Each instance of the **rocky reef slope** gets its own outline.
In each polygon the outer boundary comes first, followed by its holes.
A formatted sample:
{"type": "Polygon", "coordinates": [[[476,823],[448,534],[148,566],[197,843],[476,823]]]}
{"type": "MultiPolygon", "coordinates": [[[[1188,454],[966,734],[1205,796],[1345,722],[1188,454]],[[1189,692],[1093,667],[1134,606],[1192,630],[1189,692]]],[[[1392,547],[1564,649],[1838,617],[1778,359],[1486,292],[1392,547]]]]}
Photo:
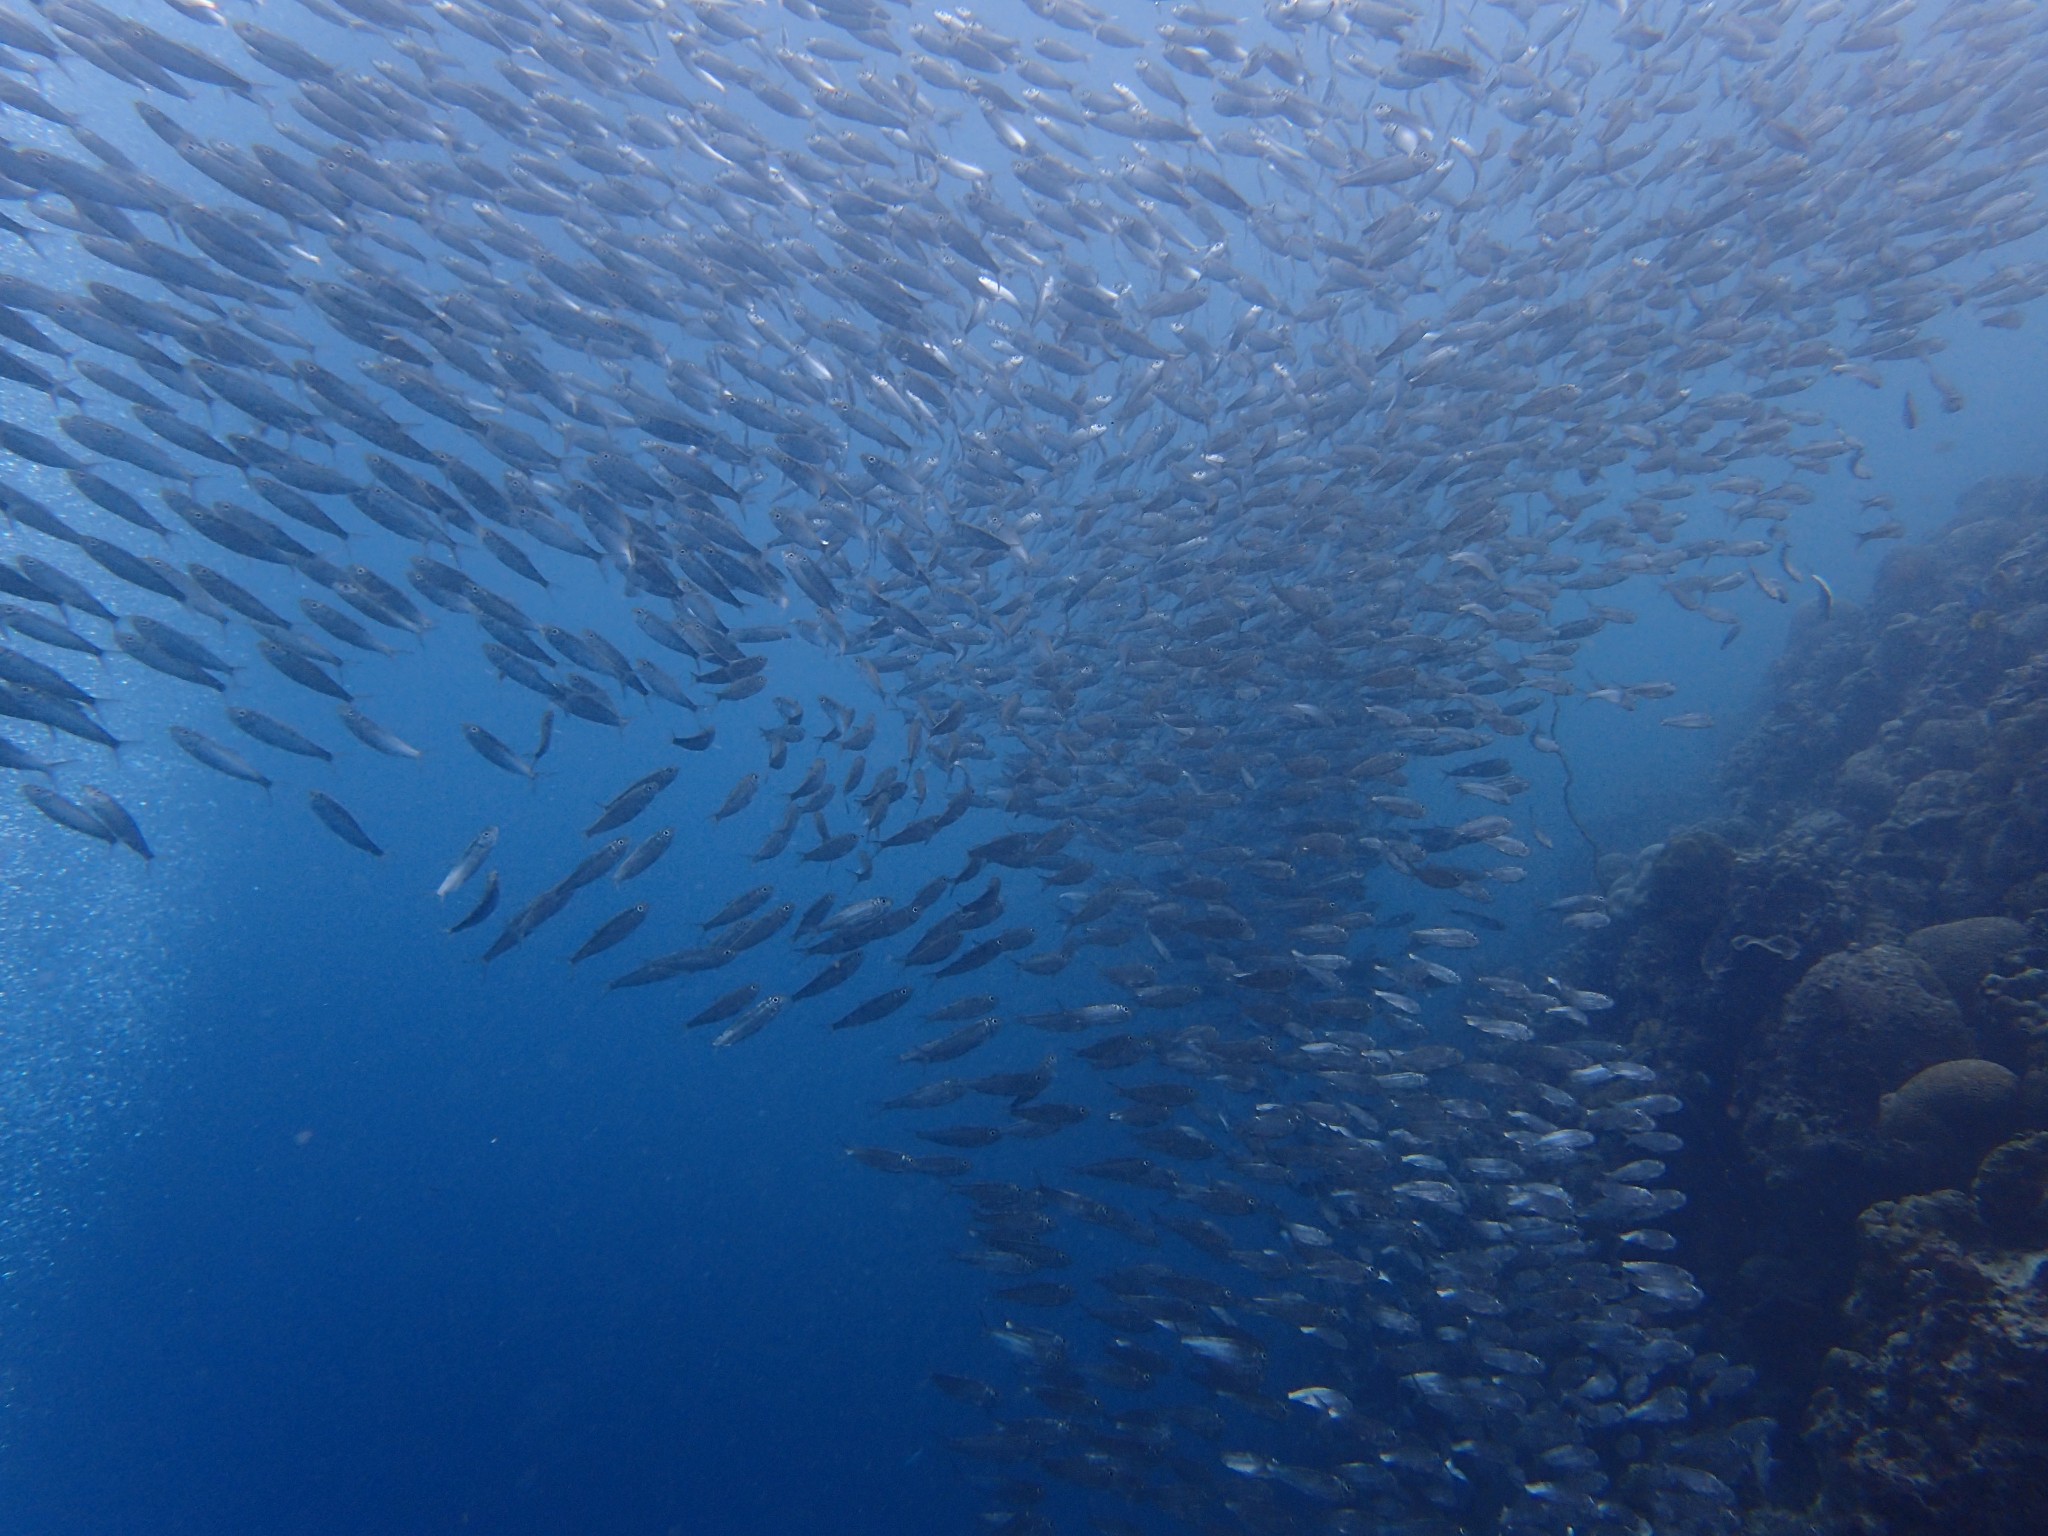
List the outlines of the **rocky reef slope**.
{"type": "Polygon", "coordinates": [[[2048,728],[2048,482],[2008,478],[1973,487],[1943,533],[1889,556],[1867,605],[1808,610],[1774,675],[1770,710],[1727,765],[1731,816],[1602,866],[1615,923],[1589,941],[1581,972],[1616,996],[1639,1050],[1687,1099],[1684,1180],[1693,1200],[1677,1223],[1689,1262],[1716,1301],[1706,1327],[1761,1370],[1761,1405],[1789,1428],[1777,1496],[1824,1530],[1868,1536],[2039,1531],[2048,1483],[2048,728]]]}

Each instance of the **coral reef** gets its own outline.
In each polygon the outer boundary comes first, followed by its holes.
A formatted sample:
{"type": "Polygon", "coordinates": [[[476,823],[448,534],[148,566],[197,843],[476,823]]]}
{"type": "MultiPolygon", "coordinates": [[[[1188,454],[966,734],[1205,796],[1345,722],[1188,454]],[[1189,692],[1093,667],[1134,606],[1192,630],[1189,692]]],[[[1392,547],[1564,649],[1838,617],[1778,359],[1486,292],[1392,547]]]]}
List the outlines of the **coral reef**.
{"type": "Polygon", "coordinates": [[[1639,1052],[1684,1099],[1678,1169],[1691,1203],[1669,1222],[1711,1302],[1699,1326],[1720,1348],[1759,1367],[1758,1408],[1808,1432],[1776,1447],[1789,1464],[1776,1495],[1824,1530],[1902,1536],[1943,1528],[2000,1533],[2041,1528],[2031,1491],[2048,1486],[2048,1128],[2048,481],[2010,478],[1973,486],[1942,533],[1888,557],[1867,604],[1806,612],[1773,673],[1768,710],[1724,770],[1732,814],[1601,866],[1613,924],[1585,940],[1575,974],[1615,996],[1639,1052]]]}
{"type": "Polygon", "coordinates": [[[1965,1014],[1974,1018],[1981,1015],[1983,999],[1981,983],[1995,969],[2002,957],[2025,946],[2028,936],[2024,925],[2007,917],[1978,917],[1930,926],[1907,936],[1906,947],[1933,971],[1965,1014]]]}
{"type": "Polygon", "coordinates": [[[2019,920],[2048,905],[2048,526],[2048,499],[2041,482],[2016,477],[1982,482],[1963,495],[1955,520],[1932,541],[1894,551],[1879,573],[1869,605],[1806,613],[1773,678],[1773,706],[1752,736],[1732,753],[1727,778],[1743,820],[1770,837],[1781,836],[1805,818],[1840,819],[1841,858],[1832,871],[1847,920],[1864,939],[1892,938],[1950,920],[2000,916],[2019,920]]]}
{"type": "Polygon", "coordinates": [[[1944,1165],[1966,1174],[1982,1154],[1999,1143],[2014,1126],[2020,1106],[2018,1077],[1996,1062],[1967,1058],[1940,1062],[1914,1075],[1896,1091],[1881,1097],[1877,1127],[1882,1135],[1918,1145],[1944,1157],[1944,1165]]]}
{"type": "Polygon", "coordinates": [[[2042,1528],[2040,1490],[2048,1484],[2048,1300],[2041,1285],[2048,1252],[2005,1246],[1980,1216],[1981,1199],[1954,1189],[1873,1205],[1860,1219],[1862,1257],[1856,1287],[1845,1308],[1849,1341],[1827,1355],[1807,1434],[1829,1471],[1819,1509],[1844,1528],[1901,1536],[1968,1531],[1974,1536],[2030,1536],[2042,1528]]]}
{"type": "Polygon", "coordinates": [[[1774,1186],[1804,1184],[1803,1199],[1818,1210],[1839,1210],[1846,1216],[1895,1188],[1904,1154],[1880,1120],[1884,1094],[1935,1064],[1971,1054],[1976,1044],[1958,1008],[1935,973],[1902,946],[1880,945],[1826,956],[1808,969],[1777,1014],[1763,1019],[1735,1100],[1751,1161],[1774,1186]]]}

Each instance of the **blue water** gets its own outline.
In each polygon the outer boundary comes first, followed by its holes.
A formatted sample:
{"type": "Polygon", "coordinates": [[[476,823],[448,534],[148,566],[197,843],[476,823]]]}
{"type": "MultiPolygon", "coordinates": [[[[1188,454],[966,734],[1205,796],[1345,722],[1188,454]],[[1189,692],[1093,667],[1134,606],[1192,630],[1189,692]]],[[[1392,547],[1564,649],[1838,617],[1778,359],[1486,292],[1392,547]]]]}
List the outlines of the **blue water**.
{"type": "Polygon", "coordinates": [[[435,941],[430,898],[394,902],[382,893],[428,866],[360,869],[313,824],[280,819],[218,845],[220,879],[187,881],[168,849],[152,886],[108,893],[109,904],[197,895],[213,907],[178,995],[125,1025],[148,1042],[82,1171],[78,1222],[10,1285],[7,1351],[11,1402],[0,1520],[16,1531],[893,1530],[961,1507],[962,1492],[925,1456],[943,1416],[922,1381],[932,1362],[972,1353],[977,1291],[970,1273],[931,1263],[957,1236],[957,1219],[929,1189],[885,1186],[841,1156],[880,1077],[864,1053],[806,1031],[710,1063],[701,1039],[678,1039],[675,1006],[604,1005],[559,975],[559,940],[486,976],[435,941]]]}

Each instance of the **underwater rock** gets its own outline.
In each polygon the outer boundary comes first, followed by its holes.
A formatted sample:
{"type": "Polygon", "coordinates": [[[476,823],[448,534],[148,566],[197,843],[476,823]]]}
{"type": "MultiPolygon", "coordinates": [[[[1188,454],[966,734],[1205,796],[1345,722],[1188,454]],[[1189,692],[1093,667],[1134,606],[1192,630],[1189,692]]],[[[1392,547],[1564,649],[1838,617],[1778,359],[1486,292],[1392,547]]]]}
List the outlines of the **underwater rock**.
{"type": "Polygon", "coordinates": [[[2048,1121],[2048,643],[2048,478],[1989,481],[1966,492],[1944,532],[1889,555],[1868,601],[1795,621],[1758,728],[1731,748],[1723,772],[1731,813],[1712,827],[1734,858],[1712,901],[1719,921],[1702,931],[1684,901],[1649,898],[1687,832],[1604,871],[1614,924],[1586,941],[1579,976],[1617,998],[1617,1015],[1636,1021],[1634,1045],[1687,1106],[1670,1124],[1687,1142],[1677,1168],[1690,1202],[1670,1225],[1712,1301],[1701,1321],[1759,1367],[1758,1410],[1813,1427],[1804,1445],[1782,1445],[1781,1497],[1827,1487],[1813,1529],[1908,1536],[1945,1527],[1999,1535],[2048,1526],[2010,1490],[2048,1475],[2042,1402],[2012,1395],[2044,1379],[2048,1347],[2048,1283],[2031,1289],[2032,1246],[2048,1250],[2048,1131],[1998,1138],[2048,1121]]]}
{"type": "Polygon", "coordinates": [[[1723,838],[1705,830],[1688,830],[1668,838],[1640,884],[1640,899],[1645,913],[1668,924],[1690,928],[1709,928],[1719,921],[1726,905],[1729,886],[1736,861],[1735,852],[1723,838]]]}
{"type": "Polygon", "coordinates": [[[2029,946],[1986,976],[1979,986],[1977,1031],[1983,1048],[1980,1054],[2012,1064],[2023,1075],[2023,1096],[2029,1105],[2028,1124],[2048,1126],[2048,970],[2036,963],[2042,955],[2030,936],[2029,946]]]}
{"type": "Polygon", "coordinates": [[[1935,768],[1966,770],[1973,766],[1989,742],[1989,731],[1981,719],[1973,715],[1931,717],[1921,720],[1913,732],[1912,747],[1935,768]]]}
{"type": "Polygon", "coordinates": [[[1998,914],[2018,918],[2048,905],[2048,614],[2048,542],[2039,537],[2039,515],[2048,502],[2048,481],[2009,476],[1965,490],[1950,525],[1924,543],[1894,549],[1878,573],[1869,605],[1837,604],[1831,619],[1795,625],[1791,643],[1773,670],[1771,707],[1752,736],[1732,749],[1723,776],[1743,821],[1755,827],[1769,857],[1790,857],[1789,830],[1815,813],[1847,816],[1869,834],[1827,874],[1854,889],[1861,941],[1878,942],[1934,921],[1998,914]]]}
{"type": "Polygon", "coordinates": [[[1854,813],[1872,820],[1880,820],[1889,814],[1898,794],[1897,781],[1887,768],[1885,754],[1880,748],[1873,747],[1851,754],[1837,774],[1837,787],[1843,805],[1854,813]]]}
{"type": "MultiPolygon", "coordinates": [[[[1872,832],[1869,846],[1872,863],[1895,872],[1938,880],[1958,844],[1957,827],[1973,802],[1971,776],[1959,768],[1936,768],[1917,776],[1900,793],[1889,818],[1872,832]]],[[[1901,761],[1909,767],[1917,766],[1912,752],[1901,753],[1901,761]]]]}
{"type": "Polygon", "coordinates": [[[1903,944],[1937,975],[1966,1015],[1974,1016],[1980,1007],[1980,985],[2004,956],[2028,942],[2026,926],[2012,919],[1999,917],[1978,917],[1924,927],[1907,936],[1903,944]]]}
{"type": "Polygon", "coordinates": [[[1959,1011],[1934,972],[1908,950],[1891,944],[1828,955],[1810,968],[1789,996],[1778,1020],[1762,1031],[1752,1122],[1792,1110],[1812,1127],[1844,1131],[1874,1130],[1878,1096],[1924,1067],[1972,1053],[1973,1042],[1959,1011]]]}
{"type": "Polygon", "coordinates": [[[2030,1536],[2041,1529],[2039,1493],[2048,1471],[2048,1291],[2036,1281],[2044,1254],[2003,1247],[1968,1194],[1951,1190],[1875,1205],[1863,1214],[1857,1286],[1845,1310],[1850,1333],[1846,1346],[1829,1353],[1806,1430],[1824,1486],[1819,1511],[1854,1529],[1891,1536],[1968,1532],[1972,1536],[2030,1536]]]}
{"type": "Polygon", "coordinates": [[[1938,1182],[1944,1175],[1965,1173],[1987,1149],[2001,1142],[2019,1124],[2020,1082],[2016,1074],[1995,1062],[1965,1057],[1938,1063],[1921,1071],[1879,1101],[1879,1127],[1883,1134],[1916,1144],[1925,1156],[1924,1169],[1938,1182]]]}
{"type": "Polygon", "coordinates": [[[1971,1188],[1980,1219],[1999,1239],[2019,1243],[2048,1244],[2048,1132],[2033,1131],[2005,1142],[1985,1156],[1971,1188]]]}

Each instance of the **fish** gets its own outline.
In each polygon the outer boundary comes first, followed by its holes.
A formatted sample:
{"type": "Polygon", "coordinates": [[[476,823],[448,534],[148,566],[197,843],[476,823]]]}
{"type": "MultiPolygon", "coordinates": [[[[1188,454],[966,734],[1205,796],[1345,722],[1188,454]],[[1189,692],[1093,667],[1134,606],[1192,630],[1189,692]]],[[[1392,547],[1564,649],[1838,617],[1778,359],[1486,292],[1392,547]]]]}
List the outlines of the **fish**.
{"type": "Polygon", "coordinates": [[[353,703],[354,696],[339,682],[306,657],[276,640],[264,638],[258,641],[257,648],[260,655],[283,676],[309,690],[346,703],[353,703]]]}
{"type": "Polygon", "coordinates": [[[612,873],[628,854],[631,846],[629,839],[619,838],[608,842],[584,856],[573,869],[558,882],[556,888],[570,894],[590,885],[612,873]]]}
{"type": "Polygon", "coordinates": [[[74,610],[112,624],[117,616],[90,589],[58,567],[35,556],[25,554],[16,556],[15,569],[48,594],[60,608],[74,610]]]}
{"type": "Polygon", "coordinates": [[[838,987],[850,979],[859,969],[864,959],[862,953],[856,952],[834,960],[810,980],[790,994],[790,1001],[802,1001],[838,987]]]}
{"type": "Polygon", "coordinates": [[[351,813],[334,798],[319,790],[309,791],[308,802],[315,817],[337,837],[351,846],[380,859],[385,851],[374,842],[351,813]]]}
{"type": "Polygon", "coordinates": [[[711,819],[718,821],[725,820],[743,810],[753,799],[759,788],[760,776],[755,773],[749,773],[736,783],[719,808],[712,813],[711,819]]]}
{"type": "Polygon", "coordinates": [[[957,1059],[993,1039],[1000,1029],[1000,1021],[992,1016],[975,1021],[936,1039],[908,1049],[899,1056],[900,1061],[924,1064],[941,1063],[957,1059]]]}
{"type": "Polygon", "coordinates": [[[10,739],[0,735],[0,770],[52,774],[55,768],[67,765],[60,761],[48,761],[36,758],[10,739]]]}
{"type": "MultiPolygon", "coordinates": [[[[76,633],[59,621],[14,605],[0,605],[0,621],[16,633],[46,645],[96,658],[102,654],[101,648],[76,633]]],[[[0,565],[0,574],[10,569],[0,565]]]]}
{"type": "Polygon", "coordinates": [[[700,947],[659,955],[608,983],[607,991],[644,986],[672,979],[680,975],[700,973],[721,968],[735,958],[736,952],[726,947],[700,947]]]}
{"type": "Polygon", "coordinates": [[[418,761],[423,756],[422,752],[370,718],[360,710],[351,705],[344,705],[337,713],[349,733],[380,754],[418,761]]]}
{"type": "Polygon", "coordinates": [[[675,833],[673,827],[664,827],[651,834],[622,859],[612,874],[615,884],[623,884],[643,873],[661,859],[673,844],[675,833]]]}
{"type": "Polygon", "coordinates": [[[830,1028],[837,1030],[861,1027],[878,1021],[889,1016],[907,1004],[915,994],[915,989],[907,985],[888,990],[859,1004],[832,1022],[830,1028]]]}
{"type": "Polygon", "coordinates": [[[916,1172],[916,1161],[907,1155],[890,1149],[873,1147],[850,1147],[845,1149],[846,1155],[872,1169],[887,1172],[916,1172]]]}
{"type": "Polygon", "coordinates": [[[748,982],[719,996],[684,1022],[684,1028],[696,1028],[728,1019],[742,1012],[760,995],[760,983],[748,982]]]}
{"type": "Polygon", "coordinates": [[[962,1125],[921,1129],[915,1133],[920,1138],[942,1146],[965,1150],[976,1150],[992,1146],[1003,1138],[999,1127],[962,1125]]]}
{"type": "Polygon", "coordinates": [[[228,777],[255,784],[266,791],[274,782],[238,753],[198,731],[185,726],[175,725],[167,730],[174,743],[200,763],[228,777]]]}
{"type": "Polygon", "coordinates": [[[598,818],[584,830],[584,836],[589,837],[627,824],[638,817],[680,774],[680,768],[668,766],[647,774],[622,790],[609,801],[598,818]]]}
{"type": "Polygon", "coordinates": [[[500,901],[501,890],[499,875],[495,869],[487,874],[484,888],[470,911],[444,931],[450,934],[462,932],[479,925],[494,913],[500,901]]]}
{"type": "Polygon", "coordinates": [[[781,1013],[789,999],[779,994],[763,997],[744,1008],[739,1014],[712,1042],[714,1048],[721,1049],[729,1047],[756,1034],[781,1013]]]}
{"type": "Polygon", "coordinates": [[[57,669],[40,662],[33,657],[9,647],[0,646],[0,678],[26,691],[43,694],[69,703],[91,708],[96,707],[98,700],[57,669]]]}
{"type": "Polygon", "coordinates": [[[975,994],[954,1001],[923,1015],[928,1022],[950,1022],[981,1017],[991,1013],[998,1005],[999,999],[994,994],[975,994]]]}
{"type": "Polygon", "coordinates": [[[463,887],[483,866],[497,846],[500,836],[500,828],[490,824],[477,833],[435,889],[436,899],[444,899],[463,887]]]}
{"type": "Polygon", "coordinates": [[[95,812],[77,804],[54,790],[42,785],[24,784],[19,787],[21,795],[48,819],[62,826],[111,845],[118,840],[116,832],[95,812]]]}
{"type": "Polygon", "coordinates": [[[648,903],[638,903],[621,911],[601,924],[569,958],[569,963],[574,966],[623,942],[643,923],[650,910],[648,903]]]}
{"type": "Polygon", "coordinates": [[[333,761],[333,754],[286,724],[260,712],[243,706],[228,706],[227,715],[234,726],[257,741],[282,751],[322,761],[333,761]]]}
{"type": "Polygon", "coordinates": [[[480,958],[485,965],[518,947],[540,927],[565,910],[577,887],[559,882],[546,888],[511,916],[480,958]]]}
{"type": "Polygon", "coordinates": [[[760,885],[739,893],[699,926],[705,932],[732,925],[753,913],[774,896],[774,886],[760,885]]]}
{"type": "Polygon", "coordinates": [[[461,728],[464,740],[486,761],[499,768],[530,780],[536,777],[532,762],[521,757],[502,741],[480,725],[466,721],[461,728]]]}
{"type": "Polygon", "coordinates": [[[312,599],[301,599],[300,608],[312,622],[324,631],[352,647],[385,656],[394,656],[398,654],[395,648],[380,640],[358,621],[331,606],[312,599]]]}
{"type": "Polygon", "coordinates": [[[9,682],[0,681],[0,715],[37,723],[94,744],[104,746],[117,754],[123,743],[74,701],[9,682]]]}
{"type": "Polygon", "coordinates": [[[1416,947],[1433,947],[1459,949],[1478,948],[1481,941],[1471,930],[1454,927],[1435,927],[1413,930],[1409,935],[1410,943],[1416,947]]]}
{"type": "Polygon", "coordinates": [[[926,1084],[883,1102],[880,1107],[886,1110],[915,1110],[940,1107],[956,1102],[969,1091],[965,1083],[956,1079],[944,1079],[936,1082],[926,1084]]]}
{"type": "Polygon", "coordinates": [[[1287,1392],[1287,1400],[1309,1408],[1334,1421],[1349,1417],[1355,1412],[1351,1399],[1339,1389],[1320,1386],[1310,1386],[1287,1392]]]}
{"type": "Polygon", "coordinates": [[[736,953],[756,947],[779,932],[790,920],[795,910],[793,903],[782,903],[776,907],[729,928],[725,933],[722,941],[725,947],[736,953]]]}
{"type": "Polygon", "coordinates": [[[156,858],[133,815],[106,790],[87,784],[78,793],[79,804],[86,813],[98,819],[115,841],[137,853],[146,863],[156,858]]]}

